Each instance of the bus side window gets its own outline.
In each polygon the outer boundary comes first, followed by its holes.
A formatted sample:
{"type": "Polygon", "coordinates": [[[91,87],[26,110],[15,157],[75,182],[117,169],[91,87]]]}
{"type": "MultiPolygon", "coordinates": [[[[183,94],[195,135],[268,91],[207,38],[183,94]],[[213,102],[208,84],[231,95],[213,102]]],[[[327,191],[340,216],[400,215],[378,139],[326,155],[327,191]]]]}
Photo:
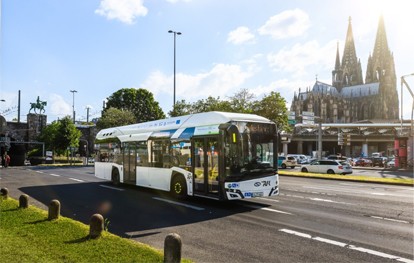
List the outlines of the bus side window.
{"type": "Polygon", "coordinates": [[[148,146],[146,141],[142,141],[137,143],[137,165],[140,166],[148,167],[149,166],[148,155],[148,146]]]}

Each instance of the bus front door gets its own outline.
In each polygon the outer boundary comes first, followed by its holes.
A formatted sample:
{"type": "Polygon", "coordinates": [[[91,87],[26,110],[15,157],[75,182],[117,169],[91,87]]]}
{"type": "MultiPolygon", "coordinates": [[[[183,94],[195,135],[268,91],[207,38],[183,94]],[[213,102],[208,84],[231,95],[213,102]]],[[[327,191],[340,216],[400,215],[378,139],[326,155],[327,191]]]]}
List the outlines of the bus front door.
{"type": "Polygon", "coordinates": [[[204,137],[202,138],[195,138],[192,143],[193,147],[192,155],[193,155],[192,159],[194,163],[193,167],[194,181],[194,191],[196,195],[210,196],[218,199],[219,188],[218,173],[218,163],[219,159],[218,154],[218,137],[204,137]]]}
{"type": "Polygon", "coordinates": [[[136,147],[135,143],[130,143],[126,142],[123,146],[123,158],[124,178],[124,183],[128,184],[132,184],[135,185],[136,183],[136,168],[137,164],[136,163],[136,147]]]}

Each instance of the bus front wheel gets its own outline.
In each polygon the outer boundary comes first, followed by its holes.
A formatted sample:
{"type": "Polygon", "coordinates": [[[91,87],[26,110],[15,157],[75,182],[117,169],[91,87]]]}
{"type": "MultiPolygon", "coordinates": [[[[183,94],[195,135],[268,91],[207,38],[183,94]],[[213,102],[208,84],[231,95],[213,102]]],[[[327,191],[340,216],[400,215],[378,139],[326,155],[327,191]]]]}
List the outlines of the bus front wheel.
{"type": "Polygon", "coordinates": [[[183,198],[186,196],[187,192],[187,186],[184,177],[179,175],[180,176],[175,176],[172,181],[171,189],[171,193],[176,197],[179,198],[183,198]]]}

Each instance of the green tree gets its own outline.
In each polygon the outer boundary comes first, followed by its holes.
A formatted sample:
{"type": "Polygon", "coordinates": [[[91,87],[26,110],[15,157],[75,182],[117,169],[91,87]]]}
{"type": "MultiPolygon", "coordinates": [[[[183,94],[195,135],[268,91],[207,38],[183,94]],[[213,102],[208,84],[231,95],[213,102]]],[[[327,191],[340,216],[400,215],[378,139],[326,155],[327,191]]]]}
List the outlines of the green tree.
{"type": "Polygon", "coordinates": [[[254,101],[252,109],[252,113],[265,117],[273,121],[277,124],[279,131],[289,131],[290,127],[288,124],[286,101],[279,92],[272,91],[269,95],[264,96],[260,101],[254,101]]]}
{"type": "Polygon", "coordinates": [[[54,151],[55,152],[56,145],[55,144],[56,137],[58,133],[59,122],[57,121],[53,121],[52,123],[43,128],[41,133],[38,138],[38,140],[45,143],[45,149],[54,151]]]}
{"type": "Polygon", "coordinates": [[[104,112],[102,116],[98,121],[96,125],[96,126],[99,130],[111,127],[121,126],[135,123],[136,122],[134,114],[131,111],[127,110],[123,110],[116,108],[109,108],[104,112]]]}
{"type": "Polygon", "coordinates": [[[206,99],[202,99],[192,104],[191,108],[193,113],[207,112],[210,111],[232,111],[232,109],[228,101],[224,101],[220,100],[220,97],[214,98],[210,96],[206,99]]]}
{"type": "Polygon", "coordinates": [[[165,114],[160,107],[158,102],[154,100],[153,94],[146,89],[124,88],[117,91],[110,96],[107,100],[105,111],[111,108],[118,108],[118,109],[131,111],[135,117],[135,122],[139,123],[149,121],[165,118],[165,114]]]}
{"type": "Polygon", "coordinates": [[[192,105],[191,103],[188,103],[184,100],[180,100],[182,101],[177,101],[175,104],[175,108],[171,111],[167,112],[170,117],[174,117],[186,115],[191,114],[193,113],[191,109],[192,105]]]}
{"type": "Polygon", "coordinates": [[[240,91],[236,93],[231,97],[229,98],[230,100],[229,102],[231,106],[233,112],[244,113],[252,113],[252,110],[255,96],[246,89],[241,89],[240,91]]]}
{"type": "Polygon", "coordinates": [[[62,119],[58,121],[59,123],[56,136],[55,137],[55,149],[58,154],[62,154],[66,151],[69,146],[78,147],[79,145],[79,138],[81,137],[81,133],[76,127],[73,123],[71,117],[67,116],[62,119]]]}
{"type": "Polygon", "coordinates": [[[45,127],[39,137],[39,140],[45,142],[46,149],[52,150],[59,155],[63,154],[69,146],[77,147],[79,144],[79,138],[81,137],[81,133],[74,125],[70,116],[67,116],[62,119],[53,122],[49,125],[45,127]]]}

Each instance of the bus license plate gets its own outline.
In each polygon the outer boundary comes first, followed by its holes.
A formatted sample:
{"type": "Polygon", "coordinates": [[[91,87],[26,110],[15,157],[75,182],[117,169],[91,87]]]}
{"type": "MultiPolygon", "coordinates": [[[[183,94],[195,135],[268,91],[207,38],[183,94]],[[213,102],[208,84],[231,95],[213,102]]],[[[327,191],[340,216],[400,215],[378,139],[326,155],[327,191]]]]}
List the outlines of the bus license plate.
{"type": "Polygon", "coordinates": [[[252,195],[252,197],[263,197],[263,192],[253,192],[252,195]]]}

